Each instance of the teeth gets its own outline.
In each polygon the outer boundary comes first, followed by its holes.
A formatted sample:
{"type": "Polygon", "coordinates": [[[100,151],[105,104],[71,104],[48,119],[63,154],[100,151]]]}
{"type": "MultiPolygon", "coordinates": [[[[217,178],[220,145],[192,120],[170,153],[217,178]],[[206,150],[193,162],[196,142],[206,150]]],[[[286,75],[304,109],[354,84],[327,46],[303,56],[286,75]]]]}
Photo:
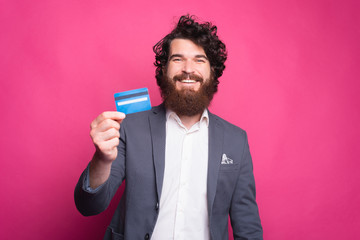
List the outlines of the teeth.
{"type": "Polygon", "coordinates": [[[194,83],[197,81],[193,80],[181,80],[182,83],[194,83]]]}

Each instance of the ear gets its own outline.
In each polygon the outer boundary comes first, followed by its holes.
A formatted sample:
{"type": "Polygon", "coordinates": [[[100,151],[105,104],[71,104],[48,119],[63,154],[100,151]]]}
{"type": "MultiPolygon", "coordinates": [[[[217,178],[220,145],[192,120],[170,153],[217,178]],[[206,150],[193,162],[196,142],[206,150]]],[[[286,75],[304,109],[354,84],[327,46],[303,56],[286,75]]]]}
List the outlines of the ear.
{"type": "Polygon", "coordinates": [[[162,67],[162,70],[163,74],[166,74],[166,69],[167,69],[166,65],[162,67]]]}

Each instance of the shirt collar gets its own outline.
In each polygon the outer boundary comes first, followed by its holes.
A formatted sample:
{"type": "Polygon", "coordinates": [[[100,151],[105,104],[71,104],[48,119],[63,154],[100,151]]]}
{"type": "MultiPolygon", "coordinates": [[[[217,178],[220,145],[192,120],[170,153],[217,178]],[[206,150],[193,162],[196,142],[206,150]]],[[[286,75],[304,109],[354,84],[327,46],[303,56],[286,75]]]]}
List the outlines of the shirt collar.
{"type": "MultiPolygon", "coordinates": [[[[170,109],[166,109],[166,120],[168,121],[170,117],[173,117],[177,122],[181,123],[181,121],[177,114],[173,111],[170,109]]],[[[205,109],[202,114],[199,122],[201,123],[201,122],[205,121],[207,128],[209,125],[209,118],[207,109],[205,109]]]]}

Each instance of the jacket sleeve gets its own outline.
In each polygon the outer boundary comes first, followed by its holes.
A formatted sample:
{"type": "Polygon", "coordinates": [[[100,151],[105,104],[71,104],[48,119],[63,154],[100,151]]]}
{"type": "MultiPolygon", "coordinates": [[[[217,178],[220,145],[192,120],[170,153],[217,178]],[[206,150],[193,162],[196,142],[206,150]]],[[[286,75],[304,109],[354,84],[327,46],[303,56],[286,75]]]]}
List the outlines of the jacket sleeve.
{"type": "Polygon", "coordinates": [[[88,188],[87,184],[88,172],[86,168],[81,175],[79,180],[75,188],[74,194],[75,204],[78,210],[82,215],[87,216],[95,215],[100,213],[106,209],[117,190],[125,178],[125,158],[126,160],[125,151],[126,147],[124,126],[122,123],[120,130],[120,139],[118,147],[118,153],[117,157],[112,164],[111,169],[110,175],[107,181],[99,187],[95,191],[88,188]]]}
{"type": "Polygon", "coordinates": [[[244,148],[241,161],[240,170],[234,193],[231,201],[230,212],[230,218],[233,231],[234,240],[263,240],[263,232],[260,220],[258,208],[256,201],[255,184],[253,172],[253,166],[248,143],[247,137],[245,134],[244,148]]]}

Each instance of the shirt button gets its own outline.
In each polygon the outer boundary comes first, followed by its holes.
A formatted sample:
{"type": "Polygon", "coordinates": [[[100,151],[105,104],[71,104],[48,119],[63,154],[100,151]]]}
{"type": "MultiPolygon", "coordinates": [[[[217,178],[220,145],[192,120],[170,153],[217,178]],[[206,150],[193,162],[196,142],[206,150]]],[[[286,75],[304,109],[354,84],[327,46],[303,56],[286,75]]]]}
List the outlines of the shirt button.
{"type": "Polygon", "coordinates": [[[144,238],[146,240],[148,240],[150,237],[148,233],[147,233],[144,238]]]}

